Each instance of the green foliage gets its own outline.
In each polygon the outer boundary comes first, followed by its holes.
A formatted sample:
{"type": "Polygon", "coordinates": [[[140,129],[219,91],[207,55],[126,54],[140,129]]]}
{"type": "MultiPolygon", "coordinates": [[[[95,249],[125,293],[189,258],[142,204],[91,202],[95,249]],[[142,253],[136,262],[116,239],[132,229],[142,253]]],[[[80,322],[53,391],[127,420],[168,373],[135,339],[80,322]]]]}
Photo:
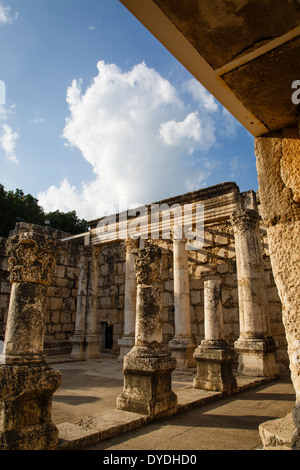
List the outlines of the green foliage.
{"type": "Polygon", "coordinates": [[[11,191],[5,191],[4,186],[0,183],[0,237],[7,237],[10,231],[14,229],[16,222],[23,220],[26,222],[40,225],[44,225],[47,220],[50,222],[50,226],[59,230],[72,234],[76,234],[84,232],[88,230],[88,225],[86,221],[78,218],[75,211],[64,213],[58,210],[47,214],[45,214],[44,209],[38,205],[38,200],[29,194],[25,195],[23,191],[17,188],[15,192],[11,191]]]}
{"type": "Polygon", "coordinates": [[[44,224],[44,209],[38,205],[38,200],[29,194],[25,195],[22,190],[16,188],[15,192],[11,191],[5,191],[4,186],[0,183],[0,236],[7,237],[10,231],[14,229],[16,223],[20,218],[27,222],[42,225],[44,224]]]}
{"type": "Polygon", "coordinates": [[[45,214],[45,220],[48,220],[50,222],[50,226],[57,229],[74,235],[80,233],[88,231],[88,226],[87,222],[83,219],[79,219],[76,214],[76,211],[71,211],[66,213],[56,210],[56,211],[45,214]]]}

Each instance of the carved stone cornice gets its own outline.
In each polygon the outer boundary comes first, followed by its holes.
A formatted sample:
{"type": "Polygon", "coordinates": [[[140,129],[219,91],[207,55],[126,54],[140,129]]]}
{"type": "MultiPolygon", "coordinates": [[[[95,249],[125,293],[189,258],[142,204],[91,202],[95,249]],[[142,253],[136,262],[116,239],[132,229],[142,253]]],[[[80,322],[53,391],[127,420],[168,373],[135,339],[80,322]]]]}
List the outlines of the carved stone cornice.
{"type": "Polygon", "coordinates": [[[134,252],[135,256],[135,265],[137,280],[137,284],[149,285],[153,285],[159,283],[161,279],[160,263],[161,257],[161,251],[159,247],[155,245],[149,245],[144,248],[135,250],[134,252]]]}
{"type": "Polygon", "coordinates": [[[53,268],[56,262],[56,258],[60,250],[61,246],[59,240],[54,239],[47,235],[30,232],[23,232],[9,237],[6,244],[10,277],[10,282],[25,282],[36,283],[42,285],[49,285],[53,268]]]}
{"type": "Polygon", "coordinates": [[[234,231],[238,231],[240,232],[242,231],[255,230],[258,226],[260,218],[258,212],[252,209],[247,209],[245,210],[238,210],[233,212],[230,219],[231,223],[233,227],[234,231]]]}

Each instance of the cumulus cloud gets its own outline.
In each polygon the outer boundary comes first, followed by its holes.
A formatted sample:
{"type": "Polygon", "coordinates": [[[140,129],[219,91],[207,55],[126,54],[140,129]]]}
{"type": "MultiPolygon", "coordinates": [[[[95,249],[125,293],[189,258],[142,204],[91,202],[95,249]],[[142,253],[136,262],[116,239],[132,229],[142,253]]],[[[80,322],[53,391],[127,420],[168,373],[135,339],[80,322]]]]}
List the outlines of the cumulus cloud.
{"type": "Polygon", "coordinates": [[[67,91],[67,101],[69,113],[63,133],[66,145],[80,150],[85,160],[91,164],[95,177],[92,181],[83,183],[79,189],[71,185],[66,176],[59,186],[52,186],[45,192],[38,194],[39,203],[48,211],[56,209],[69,210],[76,208],[77,212],[81,217],[92,218],[100,216],[107,205],[114,205],[118,210],[120,198],[127,201],[127,206],[149,203],[162,198],[178,194],[204,186],[206,178],[210,175],[211,170],[207,164],[204,151],[212,147],[216,141],[216,129],[212,115],[217,113],[218,106],[214,99],[195,81],[188,81],[183,91],[191,96],[195,109],[191,110],[184,102],[183,98],[170,82],[161,76],[157,71],[143,63],[138,64],[128,71],[123,71],[114,64],[108,64],[101,61],[97,64],[98,74],[84,91],[81,79],[73,80],[67,91]]]}
{"type": "Polygon", "coordinates": [[[19,136],[17,132],[13,132],[12,128],[7,124],[3,124],[2,126],[2,130],[3,132],[1,137],[0,138],[0,143],[5,153],[7,159],[17,164],[18,160],[15,152],[16,142],[19,136]]]}

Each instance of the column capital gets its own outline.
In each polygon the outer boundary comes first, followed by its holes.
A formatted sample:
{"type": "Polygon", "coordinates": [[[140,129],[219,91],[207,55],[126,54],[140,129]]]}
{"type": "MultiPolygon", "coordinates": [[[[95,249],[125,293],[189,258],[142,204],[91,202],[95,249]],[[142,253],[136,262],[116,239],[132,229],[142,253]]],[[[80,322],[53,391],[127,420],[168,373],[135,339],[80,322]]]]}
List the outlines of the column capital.
{"type": "Polygon", "coordinates": [[[124,243],[127,252],[134,252],[132,251],[138,249],[139,245],[139,239],[132,238],[128,237],[125,241],[124,243]]]}
{"type": "Polygon", "coordinates": [[[135,250],[134,252],[135,256],[135,265],[137,280],[137,284],[151,285],[159,283],[161,278],[160,267],[161,251],[159,247],[155,245],[149,245],[144,248],[135,250]]]}
{"type": "Polygon", "coordinates": [[[34,283],[42,285],[50,285],[52,270],[55,264],[57,256],[61,247],[60,241],[45,234],[41,234],[32,232],[23,232],[12,236],[8,238],[6,245],[8,257],[8,262],[11,282],[25,282],[34,283]]]}
{"type": "Polygon", "coordinates": [[[252,209],[247,209],[243,210],[239,209],[239,210],[234,211],[231,216],[230,220],[233,227],[234,231],[240,231],[255,230],[258,226],[260,218],[260,217],[257,211],[252,209]]]}

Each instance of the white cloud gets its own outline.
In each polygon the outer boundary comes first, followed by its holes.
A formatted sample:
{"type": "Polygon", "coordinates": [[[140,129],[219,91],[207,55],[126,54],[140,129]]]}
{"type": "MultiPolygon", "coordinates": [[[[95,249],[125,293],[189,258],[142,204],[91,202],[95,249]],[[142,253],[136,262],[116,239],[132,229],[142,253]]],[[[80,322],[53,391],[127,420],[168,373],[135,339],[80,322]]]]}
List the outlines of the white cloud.
{"type": "Polygon", "coordinates": [[[161,124],[159,132],[163,142],[170,146],[178,146],[183,145],[188,148],[190,154],[194,152],[195,146],[200,145],[207,148],[211,147],[215,141],[214,126],[212,121],[208,119],[204,122],[202,122],[197,111],[189,114],[186,117],[183,121],[179,122],[172,120],[161,124]]]}
{"type": "Polygon", "coordinates": [[[17,132],[13,132],[12,128],[8,125],[3,123],[2,127],[3,133],[0,139],[0,143],[2,147],[5,152],[6,156],[7,159],[15,163],[19,163],[15,152],[16,142],[19,136],[17,132]]]}
{"type": "Polygon", "coordinates": [[[104,204],[112,204],[118,209],[120,197],[126,199],[129,207],[137,202],[143,204],[202,187],[211,170],[200,162],[204,152],[216,143],[216,130],[211,114],[216,112],[215,104],[209,97],[208,93],[198,89],[194,84],[187,85],[187,91],[192,94],[198,92],[195,104],[198,110],[192,111],[187,107],[172,84],[153,69],[142,63],[125,72],[113,64],[107,64],[101,61],[98,65],[98,75],[84,92],[82,80],[74,80],[67,91],[67,101],[70,113],[63,132],[67,146],[79,149],[86,160],[92,165],[95,176],[93,181],[83,183],[81,188],[74,188],[66,177],[58,187],[52,186],[46,191],[38,195],[39,203],[47,210],[76,210],[80,217],[93,218],[100,216],[104,204]]]}
{"type": "Polygon", "coordinates": [[[202,106],[208,111],[213,112],[218,111],[219,107],[216,101],[212,95],[195,79],[191,79],[183,84],[183,90],[191,94],[192,94],[194,100],[202,106]]]}
{"type": "Polygon", "coordinates": [[[0,25],[8,24],[13,22],[13,20],[18,18],[19,16],[18,12],[16,12],[12,14],[11,11],[11,7],[3,4],[3,2],[0,2],[0,25]]]}

